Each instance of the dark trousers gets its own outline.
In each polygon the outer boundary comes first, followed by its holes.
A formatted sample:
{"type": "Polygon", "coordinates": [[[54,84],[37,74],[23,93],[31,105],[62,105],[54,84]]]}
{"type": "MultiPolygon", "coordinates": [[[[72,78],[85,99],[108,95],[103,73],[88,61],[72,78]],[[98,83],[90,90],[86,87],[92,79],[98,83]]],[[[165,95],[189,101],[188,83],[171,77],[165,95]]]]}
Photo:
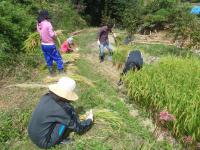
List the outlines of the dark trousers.
{"type": "Polygon", "coordinates": [[[64,140],[62,139],[66,139],[70,132],[70,130],[66,128],[66,126],[62,124],[58,123],[56,123],[52,126],[52,128],[49,132],[49,134],[46,138],[46,143],[44,148],[49,148],[56,145],[61,143],[64,140]]]}

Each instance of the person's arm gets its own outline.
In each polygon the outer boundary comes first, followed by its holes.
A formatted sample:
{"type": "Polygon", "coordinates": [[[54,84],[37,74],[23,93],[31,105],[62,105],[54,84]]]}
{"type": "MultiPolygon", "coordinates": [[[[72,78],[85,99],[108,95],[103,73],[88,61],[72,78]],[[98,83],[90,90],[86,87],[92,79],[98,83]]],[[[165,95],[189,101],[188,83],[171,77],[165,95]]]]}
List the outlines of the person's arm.
{"type": "Polygon", "coordinates": [[[73,107],[74,106],[72,106],[68,104],[69,105],[64,106],[64,108],[67,113],[70,117],[71,118],[68,128],[80,134],[84,133],[85,132],[90,129],[91,126],[93,121],[91,120],[93,119],[87,119],[84,121],[80,121],[79,118],[76,113],[73,107]]]}
{"type": "Polygon", "coordinates": [[[95,39],[99,40],[101,35],[102,31],[100,28],[97,34],[97,38],[95,39]]]}
{"type": "Polygon", "coordinates": [[[56,33],[55,33],[51,24],[50,22],[49,24],[48,31],[50,35],[52,38],[56,36],[56,33]]]}
{"type": "Polygon", "coordinates": [[[76,114],[74,109],[71,111],[73,112],[72,119],[70,124],[70,128],[71,126],[73,131],[78,133],[80,134],[85,132],[90,129],[91,126],[93,121],[91,119],[87,119],[83,121],[80,121],[78,116],[76,114]]]}

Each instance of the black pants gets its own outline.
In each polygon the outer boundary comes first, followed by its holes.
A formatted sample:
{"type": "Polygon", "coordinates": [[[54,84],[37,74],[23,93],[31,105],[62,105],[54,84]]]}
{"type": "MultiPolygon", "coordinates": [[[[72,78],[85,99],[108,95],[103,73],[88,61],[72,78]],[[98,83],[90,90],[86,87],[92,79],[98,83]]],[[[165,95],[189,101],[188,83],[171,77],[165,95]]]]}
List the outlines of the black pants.
{"type": "Polygon", "coordinates": [[[49,148],[58,144],[63,141],[64,138],[65,140],[71,131],[68,129],[67,129],[65,125],[59,123],[55,123],[54,125],[49,133],[48,137],[46,139],[45,148],[49,148]]]}

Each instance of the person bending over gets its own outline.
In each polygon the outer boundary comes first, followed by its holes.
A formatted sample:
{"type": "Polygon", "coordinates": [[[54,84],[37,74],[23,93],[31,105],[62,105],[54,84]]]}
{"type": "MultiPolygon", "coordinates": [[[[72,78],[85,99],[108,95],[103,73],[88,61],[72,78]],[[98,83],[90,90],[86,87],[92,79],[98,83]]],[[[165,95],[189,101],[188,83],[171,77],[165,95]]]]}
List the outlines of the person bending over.
{"type": "Polygon", "coordinates": [[[138,50],[132,50],[134,51],[130,51],[128,55],[127,60],[126,59],[125,65],[123,69],[123,71],[120,76],[120,81],[119,79],[118,86],[119,86],[123,84],[122,77],[123,75],[128,74],[126,73],[130,70],[136,71],[141,69],[143,65],[143,58],[141,52],[138,50]]]}

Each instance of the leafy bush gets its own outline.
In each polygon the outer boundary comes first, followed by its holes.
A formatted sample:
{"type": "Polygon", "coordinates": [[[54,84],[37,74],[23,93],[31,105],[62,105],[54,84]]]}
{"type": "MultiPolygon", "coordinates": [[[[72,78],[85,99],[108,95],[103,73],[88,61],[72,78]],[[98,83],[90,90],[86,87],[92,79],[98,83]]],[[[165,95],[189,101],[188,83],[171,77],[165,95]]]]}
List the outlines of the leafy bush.
{"type": "Polygon", "coordinates": [[[123,20],[122,18],[123,24],[123,25],[126,29],[127,31],[130,35],[135,33],[138,28],[138,27],[141,23],[142,8],[138,0],[134,0],[134,1],[127,3],[126,9],[124,11],[123,20]]]}
{"type": "Polygon", "coordinates": [[[171,124],[170,124],[169,128],[174,135],[182,139],[185,136],[191,136],[194,143],[199,142],[200,136],[200,132],[199,128],[200,124],[200,101],[199,103],[200,93],[199,87],[200,81],[200,63],[199,59],[195,58],[182,58],[168,57],[163,59],[158,63],[151,66],[146,66],[140,71],[136,73],[130,72],[125,78],[125,84],[128,89],[128,94],[132,100],[139,104],[140,106],[144,107],[154,113],[159,112],[166,109],[176,117],[176,120],[171,124]]]}
{"type": "Polygon", "coordinates": [[[26,9],[19,4],[14,4],[9,1],[1,1],[0,4],[0,12],[1,10],[0,19],[0,27],[1,25],[0,32],[0,40],[2,44],[0,46],[0,50],[2,51],[13,52],[11,53],[20,51],[20,48],[22,48],[23,41],[27,38],[26,37],[29,33],[31,31],[34,29],[34,17],[28,14],[27,13],[26,9]]]}
{"type": "Polygon", "coordinates": [[[200,41],[199,39],[200,35],[199,24],[200,26],[200,21],[199,17],[198,17],[194,15],[189,13],[190,9],[190,6],[186,4],[180,7],[175,10],[174,11],[174,20],[172,32],[174,33],[174,40],[180,41],[179,42],[180,47],[186,46],[192,48],[190,47],[195,47],[195,46],[199,47],[200,41]]]}

